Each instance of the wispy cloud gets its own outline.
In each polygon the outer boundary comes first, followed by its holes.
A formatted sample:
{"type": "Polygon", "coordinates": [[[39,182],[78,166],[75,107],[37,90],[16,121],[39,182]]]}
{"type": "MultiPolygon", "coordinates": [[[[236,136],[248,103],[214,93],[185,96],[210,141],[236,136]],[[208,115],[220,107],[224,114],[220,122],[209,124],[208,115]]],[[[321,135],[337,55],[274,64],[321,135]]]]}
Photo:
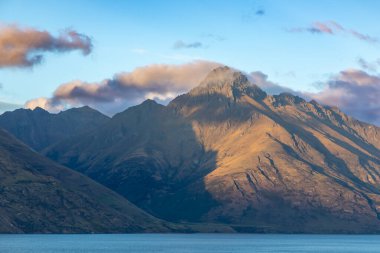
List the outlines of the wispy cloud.
{"type": "Polygon", "coordinates": [[[265,15],[266,13],[265,9],[261,6],[257,6],[255,5],[251,7],[246,9],[243,13],[242,16],[242,20],[245,22],[254,21],[265,15]]]}
{"type": "Polygon", "coordinates": [[[293,93],[297,93],[291,89],[274,82],[269,80],[267,75],[260,71],[254,71],[247,75],[251,82],[257,85],[269,94],[272,95],[281,93],[286,92],[293,93]]]}
{"type": "Polygon", "coordinates": [[[221,42],[226,40],[226,38],[220,35],[212,33],[204,33],[199,36],[202,40],[207,42],[205,46],[205,43],[200,41],[186,42],[182,40],[178,40],[173,44],[172,48],[175,49],[191,49],[204,48],[208,48],[210,44],[212,44],[216,42],[221,42]]]}
{"type": "Polygon", "coordinates": [[[181,40],[179,40],[175,42],[173,46],[174,49],[184,49],[199,48],[203,47],[203,44],[201,42],[197,41],[189,43],[187,43],[181,40]]]}
{"type": "Polygon", "coordinates": [[[106,113],[111,114],[118,112],[127,107],[140,102],[148,98],[163,101],[174,98],[175,96],[188,90],[197,85],[209,71],[220,65],[218,63],[206,61],[195,61],[190,63],[179,65],[168,65],[164,64],[150,65],[143,67],[137,68],[131,72],[125,72],[116,74],[113,78],[93,83],[78,80],[63,84],[58,87],[51,98],[39,98],[26,102],[25,107],[30,108],[41,107],[51,111],[58,111],[68,107],[83,105],[90,105],[106,113]]]}
{"type": "Polygon", "coordinates": [[[376,72],[380,66],[380,58],[372,62],[370,62],[362,58],[358,58],[357,61],[358,64],[362,69],[373,72],[376,72]]]}
{"type": "Polygon", "coordinates": [[[331,35],[346,34],[351,36],[357,39],[370,43],[379,43],[379,39],[375,37],[371,36],[355,30],[346,28],[334,21],[329,21],[325,22],[315,22],[309,26],[307,27],[300,27],[289,29],[286,31],[298,33],[305,32],[306,32],[314,34],[324,34],[331,35]]]}
{"type": "Polygon", "coordinates": [[[216,41],[221,42],[226,40],[226,38],[220,35],[212,33],[204,33],[206,34],[202,34],[201,37],[209,39],[216,41]]]}
{"type": "Polygon", "coordinates": [[[79,33],[74,30],[68,29],[58,34],[58,36],[54,36],[46,31],[42,31],[31,28],[23,28],[16,25],[0,25],[0,68],[13,67],[30,67],[40,63],[43,59],[43,53],[48,52],[67,52],[75,50],[81,51],[84,55],[88,55],[92,49],[92,41],[88,36],[79,33]]]}

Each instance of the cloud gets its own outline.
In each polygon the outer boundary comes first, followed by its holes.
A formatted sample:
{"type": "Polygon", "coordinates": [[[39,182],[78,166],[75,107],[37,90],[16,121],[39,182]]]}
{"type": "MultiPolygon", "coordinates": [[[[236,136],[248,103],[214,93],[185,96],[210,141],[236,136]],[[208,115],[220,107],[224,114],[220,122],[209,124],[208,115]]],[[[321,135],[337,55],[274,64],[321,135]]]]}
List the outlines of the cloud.
{"type": "Polygon", "coordinates": [[[357,62],[362,69],[373,72],[376,72],[377,70],[380,66],[380,59],[378,59],[373,62],[366,61],[366,60],[362,58],[358,58],[357,61],[357,62]]]}
{"type": "Polygon", "coordinates": [[[248,77],[252,83],[256,84],[257,85],[269,94],[272,95],[279,94],[285,92],[296,94],[299,94],[292,89],[282,86],[281,85],[268,80],[268,76],[262,72],[260,71],[254,71],[249,74],[248,77]]]}
{"type": "Polygon", "coordinates": [[[44,97],[40,97],[26,102],[25,107],[24,105],[25,108],[34,109],[37,107],[39,107],[49,111],[56,112],[60,111],[65,109],[64,105],[60,103],[57,100],[53,99],[55,98],[51,99],[44,97]]]}
{"type": "MultiPolygon", "coordinates": [[[[109,115],[119,112],[130,106],[140,103],[147,99],[153,99],[164,104],[178,95],[185,92],[198,85],[209,72],[222,64],[208,61],[194,61],[190,63],[179,65],[156,64],[137,68],[130,72],[124,72],[116,74],[111,78],[91,83],[79,80],[61,84],[55,91],[51,98],[39,98],[28,101],[24,107],[33,109],[38,106],[53,112],[57,112],[72,107],[88,105],[109,115]]],[[[380,75],[370,74],[365,71],[356,69],[349,69],[340,72],[326,80],[316,93],[296,91],[269,80],[268,76],[260,71],[253,71],[247,75],[250,81],[260,87],[271,95],[285,92],[294,94],[309,100],[314,99],[322,104],[339,107],[342,111],[360,120],[380,125],[380,75]]]]}
{"type": "Polygon", "coordinates": [[[201,37],[208,39],[210,39],[216,41],[221,42],[226,40],[226,38],[220,35],[212,33],[205,33],[207,34],[202,34],[201,37]]]}
{"type": "Polygon", "coordinates": [[[113,114],[122,110],[129,106],[139,103],[148,98],[166,102],[179,94],[187,91],[198,84],[210,71],[221,64],[207,61],[195,61],[190,63],[178,65],[155,64],[137,68],[131,72],[124,72],[116,74],[113,78],[94,83],[90,83],[78,80],[63,84],[58,87],[51,98],[39,98],[28,101],[24,107],[33,109],[38,106],[47,110],[55,112],[73,106],[89,105],[108,114],[113,114]]]}
{"type": "Polygon", "coordinates": [[[179,40],[175,42],[173,46],[174,49],[184,49],[195,48],[199,48],[203,47],[203,44],[202,43],[197,41],[195,42],[190,43],[186,43],[181,40],[179,40]]]}
{"type": "Polygon", "coordinates": [[[362,33],[352,29],[348,29],[346,28],[334,21],[329,21],[325,22],[314,22],[311,26],[307,27],[302,27],[289,29],[286,31],[299,33],[304,32],[306,32],[314,34],[325,34],[329,35],[346,34],[351,36],[357,39],[370,43],[379,43],[379,39],[362,33]]]}
{"type": "Polygon", "coordinates": [[[258,9],[257,11],[256,9],[255,15],[260,16],[266,15],[265,14],[265,10],[263,9],[258,9]]]}
{"type": "Polygon", "coordinates": [[[319,92],[306,92],[296,91],[268,80],[268,76],[260,71],[251,72],[249,75],[250,80],[271,95],[278,94],[284,92],[291,93],[309,100],[313,99],[325,105],[335,106],[354,118],[367,122],[380,125],[380,75],[372,75],[362,70],[352,69],[341,71],[341,72],[333,76],[326,81],[319,92]]]}
{"type": "Polygon", "coordinates": [[[364,121],[374,123],[380,125],[380,76],[376,75],[371,75],[364,71],[355,69],[349,69],[340,72],[339,74],[333,77],[326,83],[326,87],[321,91],[317,93],[307,93],[306,95],[324,104],[338,107],[343,111],[356,118],[364,121]]]}
{"type": "Polygon", "coordinates": [[[242,15],[242,19],[244,22],[255,21],[266,14],[266,12],[264,8],[260,6],[253,6],[247,9],[246,9],[242,15]]]}
{"type": "Polygon", "coordinates": [[[61,53],[76,50],[82,51],[83,55],[88,55],[92,49],[92,41],[88,36],[79,33],[74,30],[68,29],[61,32],[58,36],[54,36],[46,31],[42,31],[31,28],[22,28],[16,25],[0,25],[0,68],[13,67],[31,67],[40,63],[43,59],[43,53],[50,52],[61,53]]]}

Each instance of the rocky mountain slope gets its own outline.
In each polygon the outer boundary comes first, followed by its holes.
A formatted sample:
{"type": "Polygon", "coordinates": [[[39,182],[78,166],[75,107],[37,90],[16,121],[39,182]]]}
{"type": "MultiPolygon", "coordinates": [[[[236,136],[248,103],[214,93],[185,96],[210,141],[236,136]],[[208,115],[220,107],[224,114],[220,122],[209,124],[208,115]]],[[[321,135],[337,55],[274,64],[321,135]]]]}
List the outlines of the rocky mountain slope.
{"type": "Polygon", "coordinates": [[[99,233],[122,232],[162,232],[171,231],[174,227],[168,227],[167,223],[154,218],[136,207],[124,198],[103,186],[80,174],[55,163],[36,153],[4,131],[0,129],[0,233],[85,233],[95,232],[99,233]]]}
{"type": "Polygon", "coordinates": [[[87,106],[79,108],[75,108],[64,111],[57,114],[52,114],[45,110],[38,107],[34,110],[26,109],[18,109],[14,111],[5,112],[4,114],[0,115],[0,127],[5,129],[27,145],[38,151],[65,138],[73,136],[84,131],[95,129],[109,120],[108,117],[93,109],[87,106]]]}
{"type": "Polygon", "coordinates": [[[166,107],[149,100],[114,116],[110,121],[93,131],[82,134],[79,138],[70,138],[49,148],[45,153],[50,158],[79,171],[121,194],[140,207],[159,217],[174,221],[210,222],[229,224],[238,231],[263,232],[336,232],[365,233],[380,232],[380,129],[349,117],[336,108],[332,108],[288,94],[269,96],[255,85],[250,83],[244,75],[227,67],[213,70],[200,85],[189,92],[176,98],[166,107]]]}

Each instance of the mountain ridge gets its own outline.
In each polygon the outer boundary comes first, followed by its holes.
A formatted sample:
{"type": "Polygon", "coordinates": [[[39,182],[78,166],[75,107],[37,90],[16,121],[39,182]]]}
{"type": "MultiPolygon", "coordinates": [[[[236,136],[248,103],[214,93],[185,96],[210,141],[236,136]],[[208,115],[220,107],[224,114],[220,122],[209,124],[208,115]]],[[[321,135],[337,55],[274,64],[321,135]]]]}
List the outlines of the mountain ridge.
{"type": "Polygon", "coordinates": [[[0,116],[0,127],[3,128],[34,149],[40,151],[50,145],[70,136],[73,136],[83,131],[94,129],[108,121],[110,118],[87,106],[84,106],[80,108],[74,108],[54,114],[47,111],[39,107],[32,109],[20,109],[10,112],[6,112],[0,116]]]}
{"type": "Polygon", "coordinates": [[[48,157],[88,176],[124,196],[134,204],[157,217],[172,221],[201,222],[226,224],[241,232],[336,233],[380,233],[379,209],[380,205],[380,128],[353,119],[336,108],[329,107],[286,93],[270,96],[253,84],[242,73],[223,66],[211,72],[199,86],[173,100],[165,107],[150,100],[119,113],[107,122],[90,132],[66,139],[47,148],[43,153],[48,157]]]}
{"type": "Polygon", "coordinates": [[[21,105],[9,103],[4,102],[0,101],[0,114],[5,113],[3,112],[14,110],[18,108],[20,108],[23,106],[21,105]]]}

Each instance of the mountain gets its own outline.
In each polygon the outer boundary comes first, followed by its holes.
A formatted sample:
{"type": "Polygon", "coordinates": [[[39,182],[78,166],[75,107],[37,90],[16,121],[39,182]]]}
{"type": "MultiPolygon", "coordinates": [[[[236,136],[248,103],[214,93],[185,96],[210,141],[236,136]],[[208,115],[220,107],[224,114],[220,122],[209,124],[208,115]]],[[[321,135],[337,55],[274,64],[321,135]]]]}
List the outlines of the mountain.
{"type": "Polygon", "coordinates": [[[69,138],[48,148],[45,153],[48,157],[81,172],[122,195],[141,208],[159,217],[173,221],[208,222],[226,224],[241,232],[364,233],[380,232],[380,128],[356,120],[342,113],[338,108],[328,107],[285,93],[271,97],[255,85],[250,83],[245,75],[227,67],[222,67],[214,70],[196,87],[189,92],[176,98],[165,107],[150,100],[116,115],[108,122],[90,133],[84,133],[76,138],[69,138]]]}
{"type": "Polygon", "coordinates": [[[139,209],[124,198],[101,185],[82,175],[69,169],[57,164],[38,154],[10,135],[5,131],[0,129],[0,190],[1,194],[0,203],[0,233],[80,233],[99,232],[103,233],[118,232],[163,232],[171,230],[166,223],[151,216],[139,209]]]}
{"type": "Polygon", "coordinates": [[[20,109],[10,112],[6,112],[0,116],[0,126],[31,147],[36,150],[39,151],[47,147],[52,144],[62,140],[65,138],[73,136],[83,131],[88,131],[94,129],[108,121],[108,117],[93,109],[85,105],[84,107],[71,109],[55,114],[50,113],[43,109],[38,107],[33,110],[27,109],[20,109]]]}
{"type": "Polygon", "coordinates": [[[22,107],[22,105],[11,104],[9,103],[1,102],[0,100],[0,114],[4,113],[4,112],[17,109],[22,107]]]}

